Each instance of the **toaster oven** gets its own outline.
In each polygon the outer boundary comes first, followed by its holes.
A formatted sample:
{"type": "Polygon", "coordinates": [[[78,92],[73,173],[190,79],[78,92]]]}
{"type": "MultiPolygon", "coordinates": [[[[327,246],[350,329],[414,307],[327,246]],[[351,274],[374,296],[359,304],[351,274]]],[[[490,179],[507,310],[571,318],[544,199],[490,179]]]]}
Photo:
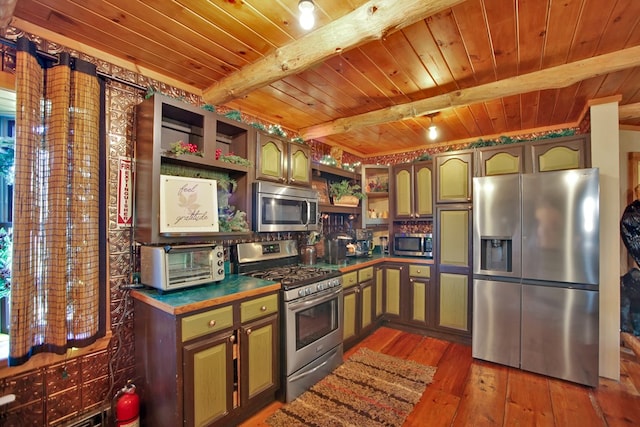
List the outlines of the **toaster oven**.
{"type": "Polygon", "coordinates": [[[163,246],[140,246],[141,280],[143,284],[163,291],[179,289],[223,280],[225,276],[224,267],[224,254],[223,247],[218,245],[167,245],[163,246]]]}

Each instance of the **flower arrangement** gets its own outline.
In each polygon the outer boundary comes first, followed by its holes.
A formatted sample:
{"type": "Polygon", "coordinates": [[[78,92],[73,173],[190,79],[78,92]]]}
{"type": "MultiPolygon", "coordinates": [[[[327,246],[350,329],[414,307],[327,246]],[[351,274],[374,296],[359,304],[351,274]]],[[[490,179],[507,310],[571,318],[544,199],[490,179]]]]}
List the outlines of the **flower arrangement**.
{"type": "Polygon", "coordinates": [[[192,143],[188,143],[180,140],[172,144],[170,149],[168,152],[178,155],[189,154],[198,156],[202,157],[204,155],[198,149],[197,145],[192,143]]]}

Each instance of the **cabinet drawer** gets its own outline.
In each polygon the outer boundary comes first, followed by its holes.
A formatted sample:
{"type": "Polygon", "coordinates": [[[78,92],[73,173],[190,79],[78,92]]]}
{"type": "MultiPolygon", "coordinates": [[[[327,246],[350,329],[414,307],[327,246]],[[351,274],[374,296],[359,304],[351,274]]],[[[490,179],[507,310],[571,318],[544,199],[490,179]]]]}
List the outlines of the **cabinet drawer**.
{"type": "Polygon", "coordinates": [[[409,268],[409,275],[413,277],[417,277],[430,278],[430,266],[420,265],[410,265],[409,268]]]}
{"type": "Polygon", "coordinates": [[[358,281],[361,283],[365,281],[370,280],[373,278],[373,267],[368,267],[362,269],[358,271],[358,281]]]}
{"type": "Polygon", "coordinates": [[[201,313],[189,316],[183,318],[181,323],[182,331],[182,342],[221,330],[232,327],[233,323],[233,309],[231,305],[201,313]]]}
{"type": "Polygon", "coordinates": [[[358,284],[358,273],[357,271],[353,271],[348,273],[343,274],[342,278],[343,280],[343,288],[347,288],[358,284]]]}
{"type": "Polygon", "coordinates": [[[270,314],[278,312],[278,294],[269,295],[241,303],[241,321],[242,323],[270,314]]]}

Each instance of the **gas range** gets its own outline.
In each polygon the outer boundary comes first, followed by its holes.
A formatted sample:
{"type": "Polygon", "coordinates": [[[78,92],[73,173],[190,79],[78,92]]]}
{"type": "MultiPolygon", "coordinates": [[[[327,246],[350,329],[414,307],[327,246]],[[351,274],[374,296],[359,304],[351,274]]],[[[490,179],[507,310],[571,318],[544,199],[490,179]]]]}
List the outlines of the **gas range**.
{"type": "Polygon", "coordinates": [[[282,241],[242,243],[235,246],[235,265],[237,273],[279,282],[282,286],[280,303],[282,348],[281,363],[283,397],[286,402],[290,402],[342,363],[343,353],[343,297],[341,272],[335,270],[300,264],[297,242],[291,240],[282,241]]]}
{"type": "Polygon", "coordinates": [[[299,257],[297,243],[291,239],[282,241],[241,243],[236,246],[236,271],[241,274],[272,281],[281,282],[285,301],[309,295],[327,289],[341,286],[341,273],[337,270],[299,264],[299,257]]]}

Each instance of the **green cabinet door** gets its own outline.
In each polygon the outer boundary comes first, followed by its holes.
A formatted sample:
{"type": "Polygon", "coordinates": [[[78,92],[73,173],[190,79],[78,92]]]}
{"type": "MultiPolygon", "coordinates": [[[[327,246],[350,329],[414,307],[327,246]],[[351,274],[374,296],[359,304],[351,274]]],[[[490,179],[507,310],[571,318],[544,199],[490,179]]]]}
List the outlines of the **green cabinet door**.
{"type": "Polygon", "coordinates": [[[465,267],[469,267],[470,245],[470,227],[471,211],[467,206],[460,209],[441,209],[439,216],[439,258],[440,264],[444,264],[452,266],[465,267]]]}
{"type": "Polygon", "coordinates": [[[393,167],[395,182],[394,194],[395,200],[395,219],[412,218],[414,213],[413,208],[413,194],[412,181],[411,166],[402,165],[404,166],[393,167]]]}
{"type": "Polygon", "coordinates": [[[233,409],[233,346],[234,336],[224,335],[226,336],[202,340],[190,345],[185,346],[183,354],[185,367],[184,384],[184,404],[186,425],[198,427],[208,425],[228,414],[233,409]]]}
{"type": "Polygon", "coordinates": [[[241,350],[240,368],[241,384],[241,405],[247,405],[249,401],[265,391],[274,390],[279,384],[279,352],[278,315],[272,315],[258,321],[243,325],[240,330],[241,340],[240,344],[241,350]]]}
{"type": "Polygon", "coordinates": [[[343,326],[343,340],[346,341],[356,336],[357,330],[357,296],[356,292],[358,289],[357,285],[349,288],[344,289],[343,296],[343,309],[344,313],[343,326]]]}
{"type": "Polygon", "coordinates": [[[439,277],[439,319],[438,326],[467,332],[469,329],[469,274],[441,273],[439,277]]]}
{"type": "Polygon", "coordinates": [[[385,314],[387,315],[400,316],[401,298],[400,291],[401,293],[401,283],[402,267],[389,267],[385,267],[385,314]]]}
{"type": "Polygon", "coordinates": [[[414,179],[415,217],[418,218],[428,216],[433,214],[433,190],[431,162],[427,163],[418,163],[414,165],[415,170],[414,179]]]}
{"type": "Polygon", "coordinates": [[[311,159],[309,147],[300,144],[292,143],[289,146],[289,183],[299,185],[310,185],[311,181],[311,159]]]}
{"type": "Polygon", "coordinates": [[[261,136],[256,159],[256,178],[261,179],[279,182],[283,182],[287,180],[285,169],[286,147],[282,141],[275,139],[267,139],[261,136]]]}
{"type": "Polygon", "coordinates": [[[438,203],[450,203],[471,202],[471,192],[473,168],[473,153],[467,152],[465,153],[438,155],[436,158],[437,178],[436,193],[438,203]]]}
{"type": "Polygon", "coordinates": [[[384,270],[383,268],[376,267],[374,274],[374,282],[375,292],[374,290],[375,298],[375,317],[377,318],[383,315],[384,312],[383,299],[384,270]]]}
{"type": "Polygon", "coordinates": [[[361,331],[365,330],[372,326],[373,320],[373,281],[371,280],[361,284],[360,287],[361,316],[361,331]]]}

